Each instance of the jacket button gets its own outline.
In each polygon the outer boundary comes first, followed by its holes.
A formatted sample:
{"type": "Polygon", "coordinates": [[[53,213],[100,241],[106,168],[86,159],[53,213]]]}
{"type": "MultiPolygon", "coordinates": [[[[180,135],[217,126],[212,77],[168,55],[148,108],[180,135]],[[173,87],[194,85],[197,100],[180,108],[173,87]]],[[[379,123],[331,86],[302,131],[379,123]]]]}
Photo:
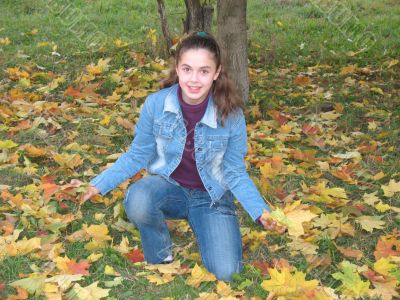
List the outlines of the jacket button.
{"type": "Polygon", "coordinates": [[[200,152],[202,151],[202,148],[200,147],[196,149],[200,152]]]}

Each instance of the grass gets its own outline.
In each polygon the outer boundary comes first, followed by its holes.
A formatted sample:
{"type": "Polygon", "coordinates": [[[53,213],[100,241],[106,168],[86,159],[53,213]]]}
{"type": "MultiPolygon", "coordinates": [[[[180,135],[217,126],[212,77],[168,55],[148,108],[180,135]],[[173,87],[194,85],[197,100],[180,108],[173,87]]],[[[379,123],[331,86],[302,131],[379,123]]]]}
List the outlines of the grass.
{"type": "MultiPolygon", "coordinates": [[[[249,110],[258,109],[260,113],[248,113],[248,122],[271,118],[267,111],[283,109],[301,124],[310,123],[325,105],[342,104],[344,111],[334,127],[325,126],[336,134],[338,144],[318,152],[318,158],[323,160],[333,153],[343,153],[356,150],[359,144],[377,141],[381,144],[375,154],[383,157],[383,164],[363,156],[362,167],[368,175],[383,171],[386,177],[378,182],[362,175],[360,180],[376,189],[390,177],[399,178],[399,137],[400,130],[399,75],[398,65],[387,69],[387,62],[400,58],[400,6],[397,0],[374,1],[370,0],[323,1],[309,0],[248,1],[249,66],[269,73],[252,79],[249,110]],[[348,40],[352,33],[342,34],[337,26],[343,19],[328,20],[327,9],[332,7],[337,2],[349,18],[344,24],[348,28],[356,28],[358,33],[372,32],[376,40],[373,46],[362,51],[359,44],[348,40]],[[342,68],[350,65],[372,68],[372,72],[340,75],[342,68]],[[305,86],[298,86],[292,82],[298,74],[312,77],[312,84],[305,86]],[[370,118],[383,125],[375,132],[368,129],[370,118]],[[352,138],[347,144],[340,140],[341,136],[352,138]],[[371,87],[382,89],[382,94],[371,91],[371,87]],[[355,131],[368,133],[362,136],[352,135],[355,131]],[[357,80],[357,84],[348,84],[348,78],[357,80]],[[324,89],[319,95],[316,91],[317,87],[324,89]]],[[[85,70],[85,66],[102,58],[111,57],[111,70],[126,70],[138,64],[132,57],[132,52],[143,52],[152,57],[166,58],[157,12],[156,1],[100,0],[73,0],[69,5],[59,0],[16,1],[2,0],[0,4],[0,40],[9,37],[10,44],[0,43],[0,96],[19,86],[19,82],[9,82],[5,69],[18,66],[44,72],[37,75],[35,84],[50,83],[49,72],[66,75],[66,80],[58,89],[39,100],[54,104],[69,103],[79,106],[73,98],[62,93],[85,70]],[[156,43],[152,45],[149,33],[151,29],[156,29],[156,43]],[[118,39],[129,44],[120,48],[113,43],[118,39]],[[91,45],[96,39],[101,42],[102,49],[91,45]]],[[[18,115],[4,117],[0,98],[0,116],[4,124],[0,124],[0,140],[11,139],[20,145],[28,143],[57,152],[78,153],[85,159],[84,164],[73,171],[60,168],[50,157],[28,158],[22,150],[17,153],[18,168],[0,164],[0,185],[9,185],[16,191],[29,190],[29,185],[40,182],[40,176],[50,173],[66,183],[72,176],[92,177],[81,173],[91,174],[110,161],[106,159],[107,155],[124,151],[130,144],[132,133],[111,120],[117,131],[110,136],[99,134],[99,121],[116,111],[131,120],[138,115],[131,111],[132,104],[124,102],[111,107],[94,104],[79,111],[68,108],[64,112],[76,119],[68,122],[60,112],[33,110],[19,111],[18,115]],[[17,131],[11,136],[7,126],[14,127],[19,121],[33,117],[46,116],[63,126],[58,131],[54,123],[42,123],[32,129],[17,131]],[[65,149],[74,142],[87,146],[72,150],[65,149]],[[25,171],[32,163],[38,171],[32,175],[25,171]],[[90,149],[95,155],[86,154],[90,149]]],[[[111,265],[127,279],[110,293],[110,299],[159,299],[164,296],[179,299],[193,299],[201,292],[215,288],[213,283],[202,284],[197,290],[185,283],[185,276],[179,276],[168,285],[154,286],[137,273],[145,271],[141,265],[134,265],[110,246],[101,250],[104,259],[93,263],[90,269],[91,275],[81,282],[82,286],[98,281],[112,280],[111,276],[104,274],[105,265],[111,265]]],[[[384,218],[389,224],[384,230],[352,237],[340,236],[334,239],[328,235],[321,235],[316,243],[318,254],[331,254],[332,265],[314,269],[307,273],[307,279],[315,278],[332,287],[340,285],[330,275],[337,270],[336,264],[345,258],[332,243],[361,250],[367,255],[360,261],[371,267],[374,261],[373,251],[379,237],[399,226],[399,220],[394,213],[388,213],[384,218]]],[[[264,245],[251,252],[251,242],[245,246],[246,252],[244,271],[234,277],[232,287],[246,286],[246,296],[267,297],[268,293],[259,286],[265,277],[250,263],[257,260],[273,263],[273,259],[285,258],[299,270],[307,272],[309,263],[301,251],[290,251],[286,245],[289,241],[286,236],[272,236],[266,238],[269,246],[286,246],[274,252],[264,245]]],[[[83,218],[61,229],[61,235],[66,236],[80,229],[83,224],[114,223],[114,207],[87,202],[81,208],[83,218]],[[96,220],[95,213],[105,213],[104,221],[96,220]]],[[[41,267],[43,262],[24,255],[5,259],[0,264],[0,281],[7,284],[32,271],[33,263],[41,267]]],[[[305,166],[306,174],[292,174],[269,181],[273,188],[283,188],[284,192],[301,191],[301,183],[311,186],[318,180],[308,174],[317,172],[313,165],[305,166]]],[[[284,143],[277,138],[273,141],[260,139],[250,140],[253,146],[258,145],[261,159],[269,157],[282,148],[310,149],[309,140],[302,136],[301,140],[284,143]]],[[[179,35],[185,11],[182,2],[167,0],[166,7],[172,35],[179,35]]],[[[334,186],[343,187],[348,193],[351,204],[360,200],[365,191],[357,185],[344,182],[328,172],[321,177],[334,186]]],[[[17,212],[18,217],[17,228],[29,227],[23,234],[32,237],[43,229],[43,220],[17,212]]],[[[83,242],[64,242],[65,254],[78,260],[90,254],[83,242]]],[[[97,92],[104,98],[111,95],[120,85],[107,75],[97,92]]],[[[183,233],[173,230],[173,237],[177,244],[186,246],[194,239],[191,232],[183,233]]],[[[259,230],[244,210],[239,209],[239,219],[243,228],[259,230]]],[[[55,200],[51,204],[60,212],[78,213],[78,205],[69,201],[64,201],[71,207],[63,211],[55,200]]],[[[154,73],[152,67],[144,66],[138,78],[151,77],[154,73]]],[[[263,191],[267,199],[279,207],[280,203],[273,192],[263,191]]],[[[112,229],[113,244],[118,244],[125,233],[112,229]]],[[[131,245],[138,245],[139,232],[135,230],[129,237],[131,245]]],[[[288,156],[284,163],[300,166],[301,161],[288,156]]],[[[7,285],[0,298],[16,292],[7,285]]],[[[146,90],[153,88],[153,80],[149,80],[141,86],[146,90]]],[[[316,204],[328,213],[336,211],[324,204],[316,204]]],[[[260,177],[259,169],[252,167],[250,173],[256,178],[260,177]]],[[[398,195],[387,201],[398,207],[399,199],[398,195]]],[[[139,80],[132,75],[132,89],[139,80]]],[[[269,129],[268,135],[277,135],[276,129],[269,129]]],[[[196,252],[198,248],[194,244],[188,251],[196,252]]],[[[24,92],[36,92],[33,85],[24,92]]],[[[197,260],[186,260],[192,267],[197,260]]],[[[115,200],[111,194],[105,198],[115,200]]],[[[359,224],[352,224],[360,231],[359,224]]],[[[7,216],[1,213],[1,221],[7,216]]]]}

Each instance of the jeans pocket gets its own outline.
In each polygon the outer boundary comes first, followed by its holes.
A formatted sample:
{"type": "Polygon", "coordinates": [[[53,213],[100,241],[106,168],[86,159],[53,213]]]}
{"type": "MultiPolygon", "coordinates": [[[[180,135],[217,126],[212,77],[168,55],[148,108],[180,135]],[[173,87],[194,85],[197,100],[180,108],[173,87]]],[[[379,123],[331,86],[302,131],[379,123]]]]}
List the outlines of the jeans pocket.
{"type": "Polygon", "coordinates": [[[233,195],[230,191],[226,191],[219,201],[215,202],[213,206],[212,207],[216,209],[218,211],[223,214],[237,215],[235,203],[234,205],[234,199],[233,195]]]}
{"type": "Polygon", "coordinates": [[[216,209],[219,213],[228,215],[232,215],[237,216],[236,209],[233,203],[231,204],[233,205],[227,205],[221,204],[217,202],[211,207],[215,209],[216,209]]]}

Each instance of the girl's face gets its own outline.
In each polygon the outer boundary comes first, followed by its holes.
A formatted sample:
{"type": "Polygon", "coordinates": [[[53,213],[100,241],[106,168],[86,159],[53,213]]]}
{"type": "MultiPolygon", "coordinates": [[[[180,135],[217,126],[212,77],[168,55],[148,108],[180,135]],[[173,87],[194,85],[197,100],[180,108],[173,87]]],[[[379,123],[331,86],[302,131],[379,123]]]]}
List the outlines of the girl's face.
{"type": "Polygon", "coordinates": [[[184,101],[189,104],[199,104],[206,98],[212,86],[214,80],[216,80],[220,72],[220,68],[217,69],[213,54],[208,49],[190,49],[181,54],[176,70],[179,80],[179,84],[182,90],[182,96],[184,101]]]}

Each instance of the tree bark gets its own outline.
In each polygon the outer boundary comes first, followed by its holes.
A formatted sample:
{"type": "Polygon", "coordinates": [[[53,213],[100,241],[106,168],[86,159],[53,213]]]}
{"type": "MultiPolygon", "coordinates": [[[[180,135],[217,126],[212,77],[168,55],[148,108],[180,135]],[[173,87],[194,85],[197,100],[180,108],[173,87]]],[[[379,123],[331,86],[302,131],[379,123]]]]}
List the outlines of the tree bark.
{"type": "Polygon", "coordinates": [[[167,52],[170,53],[170,50],[172,46],[172,40],[169,33],[168,25],[165,13],[165,7],[164,0],[157,0],[158,6],[158,11],[160,18],[161,22],[161,26],[165,41],[166,41],[167,52]]]}
{"type": "Polygon", "coordinates": [[[184,32],[187,33],[194,31],[202,31],[211,32],[212,19],[214,8],[210,5],[201,5],[200,0],[185,0],[186,12],[186,18],[184,21],[184,32]]]}
{"type": "Polygon", "coordinates": [[[244,101],[247,102],[249,95],[248,59],[247,54],[247,26],[246,22],[247,0],[217,0],[217,7],[218,39],[224,55],[224,64],[227,68],[234,82],[244,101]]]}

